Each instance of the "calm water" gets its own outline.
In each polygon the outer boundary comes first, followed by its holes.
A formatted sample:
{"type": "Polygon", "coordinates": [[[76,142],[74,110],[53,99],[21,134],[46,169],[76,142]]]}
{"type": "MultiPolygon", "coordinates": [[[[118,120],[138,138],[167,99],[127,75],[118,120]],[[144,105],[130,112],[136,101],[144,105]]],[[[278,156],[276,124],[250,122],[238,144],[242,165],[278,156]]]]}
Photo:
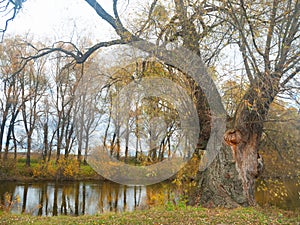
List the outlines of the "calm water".
{"type": "Polygon", "coordinates": [[[1,182],[0,187],[1,205],[5,205],[6,208],[11,207],[11,212],[16,213],[28,213],[34,215],[45,215],[49,216],[62,214],[69,215],[97,214],[107,212],[117,212],[132,211],[136,209],[143,209],[156,204],[163,204],[169,201],[175,201],[180,194],[176,194],[175,188],[172,188],[173,184],[161,184],[149,186],[126,186],[105,181],[107,182],[63,182],[57,183],[49,182],[29,183],[1,182]]]}
{"type": "MultiPolygon", "coordinates": [[[[26,183],[6,182],[0,182],[0,204],[3,205],[13,213],[28,213],[34,215],[39,215],[50,216],[63,214],[67,215],[100,214],[106,212],[117,212],[132,211],[138,209],[143,209],[153,205],[163,204],[169,201],[176,202],[180,196],[173,184],[165,183],[149,186],[126,186],[117,184],[110,182],[62,182],[58,183],[52,182],[26,183]]],[[[283,208],[293,209],[300,208],[300,187],[297,181],[287,181],[285,182],[264,182],[259,185],[260,189],[256,194],[258,203],[262,205],[276,205],[283,208]]]]}

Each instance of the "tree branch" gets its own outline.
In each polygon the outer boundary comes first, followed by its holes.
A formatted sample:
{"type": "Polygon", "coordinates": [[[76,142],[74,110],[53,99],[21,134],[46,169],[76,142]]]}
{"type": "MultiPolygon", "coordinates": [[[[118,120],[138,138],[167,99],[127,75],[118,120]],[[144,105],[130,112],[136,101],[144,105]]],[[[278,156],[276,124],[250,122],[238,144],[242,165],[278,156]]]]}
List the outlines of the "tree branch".
{"type": "Polygon", "coordinates": [[[296,67],[294,72],[292,72],[282,83],[281,81],[281,85],[280,83],[281,87],[283,87],[292,79],[300,72],[300,66],[298,67],[296,67]]]}
{"type": "Polygon", "coordinates": [[[19,11],[22,7],[22,3],[26,1],[24,0],[13,1],[11,0],[4,0],[0,2],[0,6],[1,11],[0,12],[6,12],[8,10],[7,14],[4,16],[6,16],[11,12],[13,12],[11,16],[7,19],[6,18],[5,24],[3,29],[0,29],[0,33],[2,33],[0,42],[2,42],[4,35],[7,30],[8,26],[8,23],[14,19],[19,11]],[[3,3],[7,3],[3,6],[1,6],[3,3]],[[12,5],[12,8],[10,9],[9,5],[12,5]]]}
{"type": "Polygon", "coordinates": [[[112,26],[116,32],[121,38],[122,39],[130,40],[132,39],[136,39],[134,35],[125,28],[122,24],[118,15],[117,8],[117,0],[113,0],[113,7],[114,13],[116,18],[113,17],[103,9],[101,5],[95,0],[85,0],[95,11],[98,15],[112,26]]]}
{"type": "Polygon", "coordinates": [[[270,23],[268,30],[267,37],[264,54],[265,70],[267,74],[270,74],[270,57],[271,43],[273,35],[275,24],[276,13],[277,11],[278,1],[276,0],[274,0],[273,3],[271,16],[270,23]]]}
{"type": "Polygon", "coordinates": [[[85,62],[94,52],[103,47],[107,47],[120,44],[127,44],[131,42],[127,40],[117,39],[118,40],[114,40],[106,42],[102,42],[98,43],[91,47],[84,53],[78,50],[78,49],[73,43],[67,42],[59,42],[57,43],[62,44],[62,46],[56,47],[47,47],[39,50],[34,46],[32,44],[28,43],[26,43],[38,52],[34,55],[29,56],[25,57],[22,57],[23,63],[22,61],[21,65],[17,71],[12,74],[12,76],[15,76],[20,73],[31,60],[34,60],[49,54],[56,52],[61,52],[70,57],[74,59],[77,64],[81,64],[85,62]],[[76,51],[72,51],[62,48],[65,43],[72,45],[76,51]]]}
{"type": "MultiPolygon", "coordinates": [[[[254,72],[258,74],[261,78],[261,73],[259,69],[259,67],[256,61],[257,61],[257,59],[254,55],[252,49],[249,44],[246,37],[244,32],[244,28],[243,24],[240,23],[241,19],[237,18],[234,7],[230,1],[228,1],[229,11],[229,16],[232,17],[233,21],[231,24],[231,25],[239,31],[239,33],[241,40],[240,47],[242,47],[241,51],[242,51],[244,62],[247,62],[247,66],[249,70],[247,73],[249,80],[253,80],[255,79],[250,76],[251,73],[248,61],[249,58],[250,57],[250,62],[253,68],[254,72]],[[250,56],[249,57],[247,55],[247,51],[250,56]]],[[[244,16],[246,15],[242,15],[240,16],[244,16]]]]}
{"type": "Polygon", "coordinates": [[[153,12],[158,0],[154,0],[151,4],[150,9],[149,11],[147,20],[146,20],[137,33],[137,36],[140,36],[143,31],[144,31],[147,26],[147,25],[151,19],[151,16],[153,12]]]}
{"type": "Polygon", "coordinates": [[[294,41],[295,36],[299,30],[300,24],[300,19],[299,21],[300,13],[300,2],[296,1],[293,13],[292,14],[288,16],[288,19],[286,24],[282,42],[281,50],[278,55],[276,59],[277,59],[277,62],[275,66],[275,70],[279,72],[283,70],[284,66],[284,64],[288,56],[289,50],[290,52],[292,42],[294,41]]]}
{"type": "Polygon", "coordinates": [[[259,55],[264,56],[264,55],[261,51],[256,42],[256,38],[254,33],[252,24],[247,13],[246,9],[244,5],[244,1],[242,0],[240,0],[240,4],[242,9],[244,13],[244,16],[249,26],[250,31],[252,39],[253,44],[255,48],[259,55]]]}

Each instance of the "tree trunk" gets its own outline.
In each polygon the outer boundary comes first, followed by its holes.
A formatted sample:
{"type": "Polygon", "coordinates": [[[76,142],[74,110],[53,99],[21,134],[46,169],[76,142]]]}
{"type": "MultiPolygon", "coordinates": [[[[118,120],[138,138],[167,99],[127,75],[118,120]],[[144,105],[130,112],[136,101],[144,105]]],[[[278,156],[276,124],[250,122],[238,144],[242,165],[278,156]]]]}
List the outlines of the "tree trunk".
{"type": "Polygon", "coordinates": [[[14,109],[13,113],[12,114],[12,118],[11,118],[7,133],[6,140],[4,156],[4,158],[2,159],[6,160],[8,159],[8,155],[10,142],[12,134],[13,128],[14,130],[15,122],[15,121],[18,115],[19,111],[14,109]]]}
{"type": "Polygon", "coordinates": [[[48,139],[48,121],[44,123],[43,126],[44,135],[43,137],[44,147],[42,155],[43,160],[46,161],[46,156],[47,158],[49,148],[48,139]]]}
{"type": "MultiPolygon", "coordinates": [[[[74,126],[73,124],[69,125],[70,121],[69,121],[65,131],[65,158],[68,158],[70,151],[71,153],[73,138],[72,140],[72,136],[74,132],[74,126]],[[67,128],[70,126],[70,129],[67,128]]],[[[78,159],[80,163],[81,160],[81,150],[79,155],[78,153],[78,159]]]]}
{"type": "MultiPolygon", "coordinates": [[[[202,172],[199,172],[197,179],[198,185],[191,197],[190,203],[194,205],[199,204],[206,207],[214,207],[219,206],[231,208],[241,206],[251,206],[256,204],[254,196],[255,182],[255,178],[258,176],[257,149],[260,137],[258,134],[248,132],[248,141],[243,141],[236,145],[226,146],[224,143],[216,158],[206,170],[202,172]]],[[[224,139],[229,135],[233,140],[232,136],[238,136],[238,130],[231,129],[226,132],[224,139]]]]}
{"type": "Polygon", "coordinates": [[[258,175],[258,147],[261,137],[263,129],[263,123],[267,115],[270,105],[276,94],[270,89],[264,91],[261,98],[257,98],[259,88],[250,87],[236,111],[236,113],[233,120],[228,122],[228,129],[224,135],[224,143],[222,149],[213,162],[204,172],[198,174],[198,188],[193,195],[194,199],[190,199],[192,204],[200,204],[213,207],[218,206],[233,207],[240,206],[252,206],[256,204],[254,195],[255,185],[255,180],[258,175]]]}
{"type": "Polygon", "coordinates": [[[85,147],[84,160],[84,165],[87,165],[88,164],[87,160],[89,148],[89,135],[86,135],[85,147]]]}
{"type": "Polygon", "coordinates": [[[221,206],[230,208],[240,206],[248,206],[247,201],[243,194],[242,183],[240,179],[238,179],[238,174],[235,168],[235,163],[233,162],[230,148],[224,145],[215,159],[205,171],[199,173],[197,177],[197,181],[198,185],[193,192],[190,197],[190,205],[201,205],[205,207],[212,207],[221,206]]]}
{"type": "Polygon", "coordinates": [[[32,139],[31,134],[30,134],[27,139],[27,147],[26,162],[26,166],[29,167],[30,167],[30,163],[31,149],[31,145],[32,139]]]}
{"type": "MultiPolygon", "coordinates": [[[[15,129],[14,128],[16,127],[13,127],[12,134],[13,139],[14,151],[14,160],[17,160],[17,140],[15,134],[15,129]]],[[[1,160],[1,156],[0,158],[1,160]]]]}
{"type": "Polygon", "coordinates": [[[125,162],[129,161],[128,160],[129,146],[129,121],[127,121],[126,124],[125,139],[125,162]]]}
{"type": "Polygon", "coordinates": [[[258,175],[258,146],[261,136],[262,130],[262,126],[261,129],[256,132],[250,131],[252,130],[247,130],[241,131],[237,129],[232,130],[228,130],[225,135],[224,138],[232,150],[233,159],[235,163],[237,171],[239,175],[238,178],[241,179],[243,187],[243,194],[246,198],[249,205],[255,205],[254,193],[255,183],[255,179],[258,175]],[[228,143],[228,137],[232,140],[228,143]]]}
{"type": "Polygon", "coordinates": [[[4,133],[5,128],[6,118],[2,120],[0,131],[0,160],[2,156],[3,141],[4,133]]]}

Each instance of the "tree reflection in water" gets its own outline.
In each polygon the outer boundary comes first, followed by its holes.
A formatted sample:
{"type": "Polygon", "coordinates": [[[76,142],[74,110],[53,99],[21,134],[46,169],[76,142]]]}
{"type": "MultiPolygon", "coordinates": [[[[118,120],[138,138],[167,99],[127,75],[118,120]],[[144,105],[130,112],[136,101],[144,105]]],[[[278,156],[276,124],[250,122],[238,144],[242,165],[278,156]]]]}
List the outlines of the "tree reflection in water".
{"type": "MultiPolygon", "coordinates": [[[[130,211],[147,208],[153,205],[164,204],[169,201],[173,202],[177,202],[181,194],[173,183],[168,182],[147,186],[126,186],[106,181],[98,182],[93,181],[89,182],[65,182],[55,183],[51,182],[27,183],[5,182],[0,182],[0,205],[14,213],[25,213],[42,216],[71,215],[98,214],[108,212],[119,212],[130,211]],[[19,201],[15,200],[19,198],[19,201]]],[[[260,205],[275,205],[282,208],[289,209],[295,209],[300,207],[300,184],[298,180],[286,180],[283,182],[263,182],[266,184],[262,188],[258,181],[258,189],[256,193],[256,199],[260,205]]]]}
{"type": "Polygon", "coordinates": [[[117,212],[132,211],[138,209],[142,209],[156,203],[161,203],[169,201],[173,201],[176,196],[175,189],[172,184],[161,184],[149,186],[126,186],[105,181],[107,182],[62,182],[58,183],[48,182],[28,183],[2,182],[0,185],[0,205],[5,205],[7,200],[4,197],[6,193],[11,194],[11,201],[12,203],[11,212],[16,213],[28,213],[34,215],[45,216],[68,215],[76,215],[93,214],[109,212],[117,212]],[[13,200],[18,198],[17,197],[21,198],[19,202],[13,200]]]}

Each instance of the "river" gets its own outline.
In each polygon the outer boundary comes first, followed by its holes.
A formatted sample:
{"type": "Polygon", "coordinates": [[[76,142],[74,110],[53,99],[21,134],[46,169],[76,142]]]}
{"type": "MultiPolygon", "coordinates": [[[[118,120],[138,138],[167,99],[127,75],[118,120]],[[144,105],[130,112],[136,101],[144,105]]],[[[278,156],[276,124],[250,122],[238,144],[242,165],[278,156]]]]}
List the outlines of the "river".
{"type": "MultiPolygon", "coordinates": [[[[58,215],[93,215],[108,212],[122,212],[148,208],[154,205],[160,205],[169,202],[177,203],[180,198],[179,192],[174,184],[170,183],[164,183],[148,186],[127,186],[114,183],[108,181],[72,182],[16,182],[2,181],[0,184],[0,204],[6,210],[16,213],[27,213],[33,215],[53,216],[58,215]]],[[[275,205],[281,208],[288,209],[295,209],[300,208],[300,187],[298,181],[291,180],[287,180],[283,182],[258,182],[258,189],[256,193],[257,202],[261,205],[275,205]]]]}

